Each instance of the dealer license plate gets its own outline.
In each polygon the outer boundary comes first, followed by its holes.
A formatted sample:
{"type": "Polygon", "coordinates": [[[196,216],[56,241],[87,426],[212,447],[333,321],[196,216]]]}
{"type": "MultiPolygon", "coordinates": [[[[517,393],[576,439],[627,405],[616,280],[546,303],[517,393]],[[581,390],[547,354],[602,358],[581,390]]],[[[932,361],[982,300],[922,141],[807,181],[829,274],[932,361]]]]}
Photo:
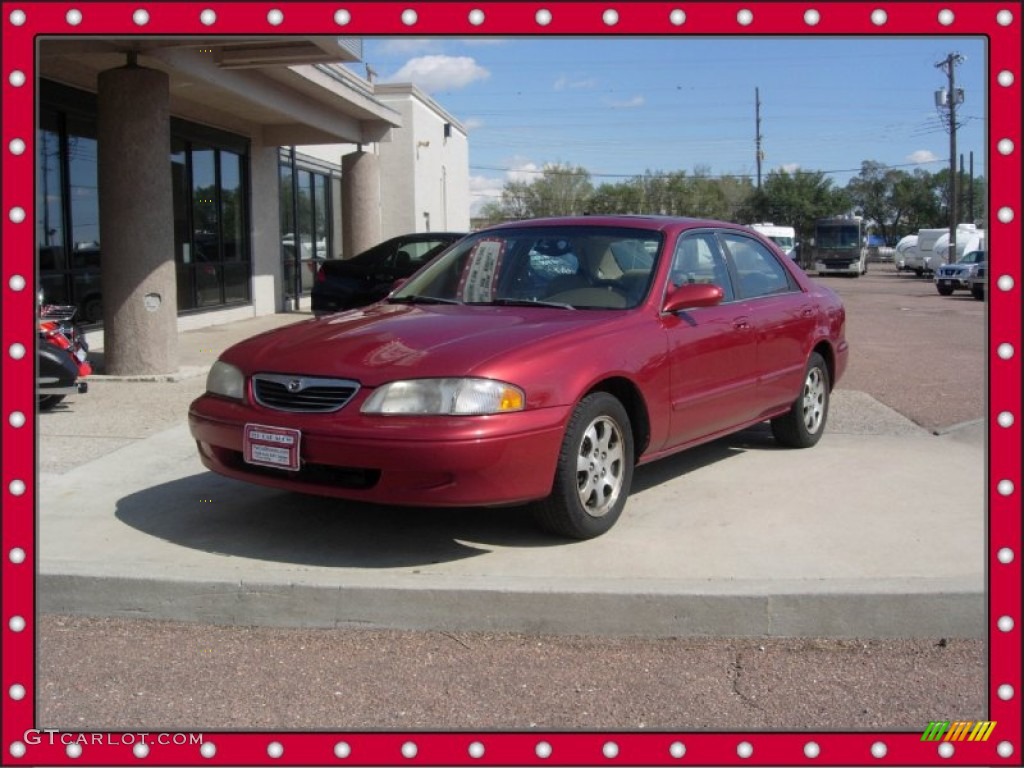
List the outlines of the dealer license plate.
{"type": "Polygon", "coordinates": [[[245,425],[243,436],[243,456],[246,463],[295,471],[299,470],[299,455],[301,432],[295,429],[276,427],[249,423],[245,425]]]}

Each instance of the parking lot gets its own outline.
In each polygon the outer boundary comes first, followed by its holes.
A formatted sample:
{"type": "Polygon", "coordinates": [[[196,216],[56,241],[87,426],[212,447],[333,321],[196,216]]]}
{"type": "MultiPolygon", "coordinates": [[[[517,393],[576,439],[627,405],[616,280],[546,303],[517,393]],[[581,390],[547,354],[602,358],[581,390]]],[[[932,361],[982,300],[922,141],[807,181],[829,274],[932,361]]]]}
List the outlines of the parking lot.
{"type": "Polygon", "coordinates": [[[852,361],[835,395],[828,433],[817,448],[804,452],[778,451],[763,430],[753,430],[644,468],[620,527],[597,541],[571,544],[543,538],[518,511],[341,509],[327,500],[300,498],[221,480],[201,470],[182,424],[187,403],[203,389],[203,369],[229,341],[302,316],[263,318],[181,335],[184,375],[173,381],[125,381],[97,377],[90,391],[40,419],[39,720],[50,727],[578,728],[711,727],[908,728],[941,712],[981,718],[985,703],[984,502],[985,305],[966,294],[942,298],[931,283],[874,263],[866,278],[827,278],[846,301],[852,361]],[[958,463],[959,487],[940,487],[928,481],[942,461],[958,463]]]}
{"type": "Polygon", "coordinates": [[[866,392],[928,430],[938,431],[983,418],[986,400],[986,302],[973,299],[968,291],[958,291],[948,297],[939,296],[931,279],[897,272],[892,264],[871,264],[867,276],[855,279],[840,277],[817,278],[841,294],[848,312],[847,336],[851,345],[851,363],[840,388],[866,392]]]}

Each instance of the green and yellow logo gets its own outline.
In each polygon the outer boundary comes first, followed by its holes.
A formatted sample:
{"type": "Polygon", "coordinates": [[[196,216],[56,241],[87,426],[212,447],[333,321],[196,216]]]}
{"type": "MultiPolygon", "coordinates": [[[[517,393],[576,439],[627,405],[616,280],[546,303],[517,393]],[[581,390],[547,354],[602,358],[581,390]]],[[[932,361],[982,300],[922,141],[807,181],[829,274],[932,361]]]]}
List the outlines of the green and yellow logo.
{"type": "Polygon", "coordinates": [[[933,721],[925,728],[920,741],[988,741],[996,725],[996,721],[933,721]]]}

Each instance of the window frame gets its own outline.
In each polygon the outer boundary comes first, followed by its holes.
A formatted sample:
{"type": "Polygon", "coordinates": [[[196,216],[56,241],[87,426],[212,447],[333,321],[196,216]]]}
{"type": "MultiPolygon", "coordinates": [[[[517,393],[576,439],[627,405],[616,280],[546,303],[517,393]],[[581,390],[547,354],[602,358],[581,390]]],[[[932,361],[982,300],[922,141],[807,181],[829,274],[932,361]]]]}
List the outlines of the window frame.
{"type": "Polygon", "coordinates": [[[716,233],[716,237],[725,256],[733,284],[736,301],[752,301],[760,299],[782,296],[802,292],[802,288],[788,268],[782,262],[774,251],[763,243],[755,236],[739,230],[725,229],[718,229],[716,233]],[[770,263],[780,270],[786,281],[786,289],[752,295],[745,295],[743,284],[735,256],[729,246],[727,238],[732,238],[752,244],[755,250],[766,255],[770,263]]]}

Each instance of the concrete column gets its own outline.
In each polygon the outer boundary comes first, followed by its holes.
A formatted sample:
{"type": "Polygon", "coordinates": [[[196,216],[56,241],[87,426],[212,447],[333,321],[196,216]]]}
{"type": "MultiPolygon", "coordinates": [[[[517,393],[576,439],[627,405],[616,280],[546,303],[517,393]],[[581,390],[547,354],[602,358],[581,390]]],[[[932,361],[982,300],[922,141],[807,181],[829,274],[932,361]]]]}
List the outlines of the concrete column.
{"type": "Polygon", "coordinates": [[[277,146],[266,146],[255,140],[250,144],[251,160],[251,237],[254,274],[252,300],[255,316],[272,314],[284,310],[283,272],[282,265],[279,178],[279,150],[277,146]]]}
{"type": "Polygon", "coordinates": [[[169,79],[164,72],[133,66],[104,71],[98,76],[98,174],[104,318],[104,369],[107,374],[124,375],[168,373],[178,370],[178,350],[176,279],[174,254],[172,185],[169,160],[170,146],[169,79]]]}
{"type": "Polygon", "coordinates": [[[360,150],[342,156],[342,236],[344,257],[349,258],[381,242],[381,224],[380,213],[381,195],[379,161],[377,155],[360,150]]]}

